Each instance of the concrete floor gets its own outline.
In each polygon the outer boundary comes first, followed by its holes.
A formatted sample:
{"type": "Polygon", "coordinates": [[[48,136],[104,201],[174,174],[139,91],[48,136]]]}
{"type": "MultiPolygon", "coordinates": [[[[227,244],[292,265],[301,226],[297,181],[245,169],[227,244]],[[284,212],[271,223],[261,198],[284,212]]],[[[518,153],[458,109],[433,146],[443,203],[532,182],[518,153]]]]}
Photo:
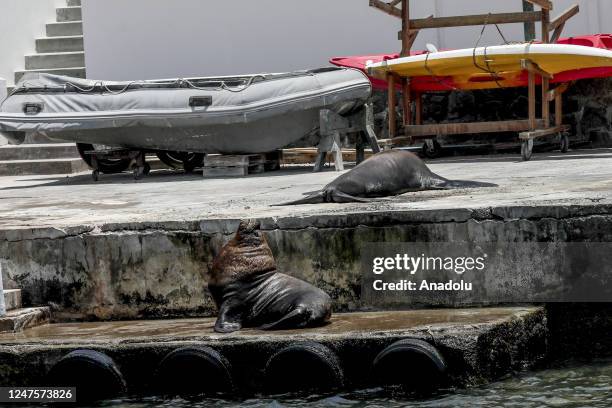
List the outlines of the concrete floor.
{"type": "Polygon", "coordinates": [[[536,154],[531,162],[521,162],[519,155],[497,155],[442,158],[428,163],[433,171],[447,178],[473,180],[496,183],[500,187],[470,190],[430,191],[411,193],[369,204],[328,204],[285,207],[270,207],[270,205],[300,198],[302,193],[319,189],[337,177],[338,173],[330,171],[313,175],[310,167],[294,167],[276,172],[242,178],[204,179],[200,176],[179,174],[168,171],[157,171],[144,180],[134,181],[130,174],[102,176],[101,182],[93,183],[90,174],[59,177],[53,176],[0,177],[0,229],[40,227],[54,227],[147,221],[182,221],[212,219],[238,219],[250,217],[287,217],[359,212],[420,210],[517,206],[584,205],[612,203],[612,149],[573,151],[567,154],[553,152],[536,154]]]}

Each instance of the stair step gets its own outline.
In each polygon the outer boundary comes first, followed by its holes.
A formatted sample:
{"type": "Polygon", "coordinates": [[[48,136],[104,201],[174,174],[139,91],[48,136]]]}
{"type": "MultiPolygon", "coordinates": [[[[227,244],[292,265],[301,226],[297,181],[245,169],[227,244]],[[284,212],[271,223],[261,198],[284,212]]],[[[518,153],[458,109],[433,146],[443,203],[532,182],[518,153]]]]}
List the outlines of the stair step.
{"type": "Polygon", "coordinates": [[[25,144],[16,146],[10,145],[0,147],[0,161],[25,160],[65,159],[76,159],[80,158],[75,143],[57,143],[55,144],[25,144]]]}
{"type": "Polygon", "coordinates": [[[65,7],[57,8],[56,11],[57,22],[78,21],[82,20],[82,9],[79,5],[78,7],[65,7]]]}
{"type": "Polygon", "coordinates": [[[81,0],[67,0],[67,6],[70,7],[80,7],[81,5],[81,0]]]}
{"type": "Polygon", "coordinates": [[[26,329],[46,324],[50,322],[51,315],[51,311],[49,307],[35,307],[33,308],[23,308],[17,309],[7,312],[6,316],[0,318],[0,333],[15,333],[20,332],[26,329]]]}
{"type": "Polygon", "coordinates": [[[30,160],[14,160],[0,161],[0,176],[40,175],[67,174],[71,174],[78,173],[90,170],[86,163],[80,159],[73,159],[67,158],[64,159],[30,160]]]}
{"type": "Polygon", "coordinates": [[[81,67],[85,65],[85,61],[84,52],[60,52],[56,53],[50,53],[27,55],[25,57],[25,66],[26,70],[47,69],[77,67],[81,67]]]}
{"type": "Polygon", "coordinates": [[[18,309],[22,308],[22,298],[20,289],[4,289],[4,298],[6,311],[18,309]]]}
{"type": "Polygon", "coordinates": [[[63,75],[78,78],[86,78],[86,72],[85,67],[79,67],[62,68],[52,69],[39,69],[20,71],[15,72],[15,83],[17,84],[26,73],[47,73],[57,75],[63,75]]]}
{"type": "Polygon", "coordinates": [[[76,21],[72,22],[62,22],[50,23],[46,25],[46,33],[48,37],[65,36],[76,36],[83,35],[82,21],[76,21]]]}
{"type": "Polygon", "coordinates": [[[73,52],[83,52],[84,50],[83,36],[58,36],[54,37],[40,38],[36,39],[36,49],[37,53],[73,52]]]}

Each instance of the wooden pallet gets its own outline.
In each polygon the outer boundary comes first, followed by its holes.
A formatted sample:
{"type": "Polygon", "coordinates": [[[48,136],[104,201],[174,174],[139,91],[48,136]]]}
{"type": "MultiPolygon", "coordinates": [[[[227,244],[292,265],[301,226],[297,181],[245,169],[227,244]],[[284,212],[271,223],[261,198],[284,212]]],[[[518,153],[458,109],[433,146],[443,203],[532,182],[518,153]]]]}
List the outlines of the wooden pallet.
{"type": "Polygon", "coordinates": [[[204,177],[243,177],[252,174],[259,174],[268,171],[272,171],[280,169],[280,161],[282,156],[282,152],[273,152],[266,154],[238,155],[210,155],[205,157],[203,172],[204,177]]]}

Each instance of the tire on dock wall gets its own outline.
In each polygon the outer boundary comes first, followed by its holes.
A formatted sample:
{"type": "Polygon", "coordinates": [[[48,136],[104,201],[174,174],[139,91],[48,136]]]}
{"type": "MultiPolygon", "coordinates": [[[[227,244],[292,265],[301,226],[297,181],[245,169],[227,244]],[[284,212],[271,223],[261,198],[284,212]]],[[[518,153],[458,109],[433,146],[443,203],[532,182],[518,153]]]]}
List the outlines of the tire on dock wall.
{"type": "Polygon", "coordinates": [[[274,393],[317,391],[327,391],[342,388],[344,384],[344,373],[340,361],[335,352],[326,346],[315,342],[304,342],[287,346],[270,357],[265,368],[265,378],[267,391],[274,393]]]}
{"type": "Polygon", "coordinates": [[[392,344],[379,353],[373,363],[373,380],[379,385],[387,386],[398,385],[413,391],[427,393],[444,386],[447,379],[447,364],[441,353],[432,345],[424,341],[416,339],[403,339],[392,344]]]}
{"type": "Polygon", "coordinates": [[[58,387],[76,387],[76,397],[78,402],[114,399],[127,393],[126,383],[119,368],[112,358],[105,354],[94,350],[81,349],[73,351],[62,357],[50,370],[47,377],[51,385],[58,387]]]}
{"type": "Polygon", "coordinates": [[[167,354],[158,365],[155,375],[156,390],[168,396],[196,397],[201,395],[230,394],[235,390],[231,365],[225,357],[217,351],[209,347],[203,346],[191,346],[177,349],[167,354]]]}

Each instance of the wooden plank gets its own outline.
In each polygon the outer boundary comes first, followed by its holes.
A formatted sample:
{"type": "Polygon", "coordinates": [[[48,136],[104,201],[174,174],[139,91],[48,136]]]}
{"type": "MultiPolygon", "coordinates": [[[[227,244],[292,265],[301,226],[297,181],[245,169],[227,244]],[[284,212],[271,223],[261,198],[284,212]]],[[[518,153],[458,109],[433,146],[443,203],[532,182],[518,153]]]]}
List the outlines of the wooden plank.
{"type": "Polygon", "coordinates": [[[546,44],[551,42],[550,41],[550,11],[546,9],[542,9],[542,43],[546,44]]]}
{"type": "Polygon", "coordinates": [[[409,0],[401,0],[402,4],[402,49],[400,53],[401,57],[409,56],[412,45],[416,36],[411,39],[410,24],[409,0]]]}
{"type": "Polygon", "coordinates": [[[386,3],[380,0],[370,0],[369,4],[371,8],[372,7],[398,18],[402,18],[402,11],[396,7],[393,7],[386,3]]]}
{"type": "Polygon", "coordinates": [[[396,81],[396,76],[390,73],[387,77],[388,87],[388,116],[389,124],[388,122],[389,132],[389,136],[394,137],[396,133],[396,107],[397,103],[396,98],[396,91],[395,87],[396,81]]]}
{"type": "Polygon", "coordinates": [[[555,125],[558,127],[562,126],[563,120],[562,94],[556,94],[555,97],[555,125]]]}
{"type": "Polygon", "coordinates": [[[553,8],[553,3],[549,0],[525,0],[527,1],[542,8],[543,9],[552,10],[553,8]]]}
{"type": "Polygon", "coordinates": [[[553,31],[565,24],[569,19],[576,15],[580,12],[580,8],[577,3],[566,10],[553,20],[550,22],[549,29],[551,31],[553,31]]]}
{"type": "Polygon", "coordinates": [[[521,67],[526,70],[547,79],[553,79],[554,76],[540,68],[537,64],[531,61],[526,59],[522,59],[521,62],[521,67]]]}
{"type": "Polygon", "coordinates": [[[554,30],[553,34],[551,35],[550,42],[551,44],[557,43],[565,27],[565,24],[563,24],[558,27],[558,28],[554,30]]]}
{"type": "MultiPolygon", "coordinates": [[[[506,132],[518,132],[530,129],[530,125],[528,120],[512,120],[508,121],[479,122],[457,123],[446,123],[408,126],[404,129],[406,137],[427,137],[439,135],[477,134],[480,133],[506,132]]],[[[543,121],[536,121],[536,125],[542,125],[543,121]]]]}
{"type": "Polygon", "coordinates": [[[557,96],[560,96],[568,90],[570,83],[563,83],[555,88],[555,89],[549,91],[548,96],[548,100],[551,101],[555,100],[557,96]]]}
{"type": "Polygon", "coordinates": [[[542,118],[544,122],[544,127],[548,128],[550,125],[550,104],[548,100],[549,83],[549,79],[545,78],[542,78],[542,118]]]}
{"type": "Polygon", "coordinates": [[[403,84],[403,122],[404,126],[412,125],[412,112],[411,89],[410,78],[406,78],[402,80],[403,84]]]}
{"type": "Polygon", "coordinates": [[[527,140],[547,136],[566,131],[570,129],[569,125],[563,125],[561,126],[557,126],[550,128],[544,129],[540,129],[532,131],[524,132],[519,134],[519,140],[527,140]]]}
{"type": "Polygon", "coordinates": [[[416,30],[432,28],[442,28],[466,26],[480,26],[486,24],[508,24],[513,23],[536,22],[542,20],[542,11],[534,11],[532,12],[518,12],[506,13],[486,14],[446,17],[418,19],[409,21],[411,29],[416,30]]]}
{"type": "Polygon", "coordinates": [[[535,92],[536,90],[535,77],[535,73],[532,71],[528,71],[528,104],[529,120],[528,118],[529,124],[529,130],[536,130],[536,96],[535,92]]]}
{"type": "Polygon", "coordinates": [[[415,124],[417,125],[421,125],[422,123],[422,114],[423,110],[422,97],[422,93],[418,92],[417,92],[414,97],[415,101],[415,124]]]}
{"type": "MultiPolygon", "coordinates": [[[[535,40],[536,36],[536,31],[535,22],[524,22],[524,33],[525,41],[529,42],[535,40]]],[[[526,0],[523,0],[523,12],[534,12],[534,5],[526,0]]]]}
{"type": "Polygon", "coordinates": [[[398,4],[402,2],[402,0],[394,0],[390,2],[389,5],[393,7],[397,6],[398,4]]]}

